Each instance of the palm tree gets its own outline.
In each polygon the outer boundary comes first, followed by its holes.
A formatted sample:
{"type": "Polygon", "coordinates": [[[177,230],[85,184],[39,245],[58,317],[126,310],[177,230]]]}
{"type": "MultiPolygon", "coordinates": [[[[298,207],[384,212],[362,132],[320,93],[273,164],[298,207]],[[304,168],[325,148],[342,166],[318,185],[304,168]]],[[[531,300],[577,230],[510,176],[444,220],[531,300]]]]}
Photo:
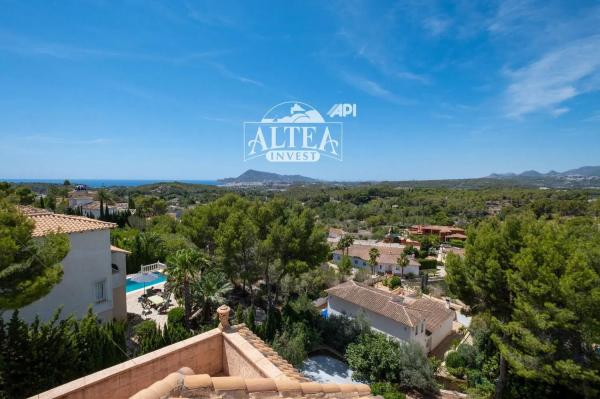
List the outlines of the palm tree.
{"type": "Polygon", "coordinates": [[[200,306],[199,311],[194,314],[192,318],[201,312],[203,321],[208,321],[215,305],[225,302],[225,297],[233,288],[232,284],[224,273],[220,271],[210,271],[203,274],[201,278],[193,284],[193,295],[195,300],[200,306]]]}
{"type": "Polygon", "coordinates": [[[168,272],[170,281],[175,287],[183,290],[184,311],[186,324],[190,329],[190,323],[192,304],[190,289],[190,283],[197,281],[201,273],[209,264],[208,258],[202,253],[193,249],[183,249],[178,251],[168,259],[168,272]]]}
{"type": "Polygon", "coordinates": [[[404,268],[409,264],[409,260],[407,255],[406,253],[402,253],[397,259],[397,263],[398,265],[401,269],[401,274],[403,278],[404,276],[404,268]]]}
{"type": "Polygon", "coordinates": [[[348,235],[344,235],[339,241],[337,245],[337,249],[342,251],[343,254],[348,255],[349,247],[353,245],[354,239],[352,236],[348,235]]]}
{"type": "Polygon", "coordinates": [[[369,251],[369,260],[368,262],[371,268],[372,274],[374,274],[374,269],[377,264],[377,259],[380,255],[380,253],[378,249],[376,248],[371,248],[369,251]]]}

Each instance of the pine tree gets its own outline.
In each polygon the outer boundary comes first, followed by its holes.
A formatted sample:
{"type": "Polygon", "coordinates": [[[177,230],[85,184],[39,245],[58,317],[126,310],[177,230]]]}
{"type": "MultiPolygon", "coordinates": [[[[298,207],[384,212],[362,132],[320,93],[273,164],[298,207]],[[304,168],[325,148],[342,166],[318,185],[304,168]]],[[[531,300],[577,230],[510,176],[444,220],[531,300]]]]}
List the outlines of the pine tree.
{"type": "Polygon", "coordinates": [[[27,397],[31,389],[30,380],[36,377],[32,375],[33,364],[31,362],[32,357],[28,327],[18,316],[18,311],[14,311],[8,324],[3,356],[3,376],[6,382],[5,390],[6,396],[10,398],[23,397],[27,397]]]}
{"type": "Polygon", "coordinates": [[[69,238],[65,235],[49,235],[41,239],[32,239],[33,223],[15,209],[12,205],[0,200],[0,309],[18,309],[31,303],[48,294],[51,290],[62,279],[62,267],[59,262],[69,253],[69,238]]]}
{"type": "Polygon", "coordinates": [[[450,290],[469,305],[474,312],[484,314],[490,321],[492,341],[499,353],[499,375],[497,384],[496,397],[504,397],[509,379],[516,382],[518,378],[533,385],[546,385],[552,391],[567,391],[574,397],[596,397],[600,392],[600,359],[594,348],[600,340],[600,271],[598,260],[600,256],[600,233],[591,220],[548,221],[535,219],[531,216],[509,216],[503,221],[492,219],[481,222],[469,235],[464,262],[455,256],[449,256],[446,263],[447,281],[450,290]]]}

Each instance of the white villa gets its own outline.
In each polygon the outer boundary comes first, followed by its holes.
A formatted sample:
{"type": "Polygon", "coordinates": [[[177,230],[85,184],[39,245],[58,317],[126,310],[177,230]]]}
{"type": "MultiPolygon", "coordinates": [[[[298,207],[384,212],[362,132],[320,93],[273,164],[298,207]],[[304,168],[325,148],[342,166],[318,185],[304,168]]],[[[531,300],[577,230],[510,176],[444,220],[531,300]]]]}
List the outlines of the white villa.
{"type": "MultiPolygon", "coordinates": [[[[100,201],[92,201],[81,206],[81,210],[84,215],[90,215],[97,219],[100,218],[100,201]]],[[[108,212],[111,214],[123,213],[129,211],[128,203],[117,203],[113,204],[103,205],[108,208],[108,212]]]]}
{"type": "MultiPolygon", "coordinates": [[[[110,229],[115,228],[115,224],[83,217],[51,213],[45,210],[21,205],[18,209],[35,223],[33,237],[40,237],[56,232],[69,234],[70,251],[61,263],[63,267],[63,276],[61,282],[55,286],[48,295],[19,310],[21,318],[28,322],[32,322],[37,314],[43,320],[50,319],[58,307],[63,306],[61,317],[65,318],[70,314],[80,317],[86,314],[89,306],[102,320],[125,319],[127,315],[125,289],[126,267],[126,251],[110,245],[110,229]]],[[[12,312],[4,312],[3,317],[8,320],[12,312]]]]}
{"type": "Polygon", "coordinates": [[[353,281],[349,281],[326,290],[328,294],[327,309],[328,315],[338,315],[343,314],[353,318],[362,313],[373,329],[400,341],[416,343],[422,347],[425,353],[432,351],[452,332],[452,325],[455,318],[455,313],[444,301],[424,296],[418,297],[402,296],[396,295],[353,281]]]}
{"type": "MultiPolygon", "coordinates": [[[[404,267],[400,267],[396,262],[401,255],[405,247],[399,244],[369,245],[358,245],[354,244],[348,248],[348,256],[350,257],[353,267],[358,268],[369,268],[369,251],[373,248],[378,248],[380,255],[377,259],[377,265],[375,268],[375,273],[392,273],[396,275],[406,275],[410,274],[419,275],[420,264],[413,257],[409,257],[409,264],[404,267]]],[[[335,250],[333,254],[333,261],[338,264],[341,260],[343,255],[341,250],[335,250]]]]}
{"type": "Polygon", "coordinates": [[[75,190],[68,193],[68,199],[69,207],[74,208],[88,204],[94,201],[94,197],[96,194],[96,192],[84,190],[75,190]]]}
{"type": "MultiPolygon", "coordinates": [[[[90,215],[97,219],[100,217],[100,201],[94,199],[97,192],[84,190],[74,190],[69,193],[68,203],[70,208],[81,208],[83,215],[90,215]]],[[[130,210],[127,202],[123,203],[107,204],[104,206],[108,205],[108,211],[110,214],[114,214],[126,212],[130,210]]],[[[133,214],[135,210],[131,210],[133,214]]]]}

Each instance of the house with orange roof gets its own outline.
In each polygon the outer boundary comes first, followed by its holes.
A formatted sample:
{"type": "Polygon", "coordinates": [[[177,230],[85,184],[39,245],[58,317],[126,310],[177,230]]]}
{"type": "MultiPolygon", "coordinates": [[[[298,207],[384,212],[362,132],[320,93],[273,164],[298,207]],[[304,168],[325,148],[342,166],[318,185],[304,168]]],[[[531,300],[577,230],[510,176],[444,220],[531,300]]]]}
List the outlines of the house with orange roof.
{"type": "MultiPolygon", "coordinates": [[[[126,274],[126,251],[110,245],[110,230],[117,225],[84,217],[52,213],[46,210],[20,205],[17,210],[34,222],[33,237],[41,239],[48,234],[63,233],[68,235],[70,246],[69,254],[60,262],[63,268],[63,276],[61,282],[56,285],[49,294],[33,303],[20,309],[20,317],[30,323],[38,314],[41,320],[49,320],[58,308],[62,307],[61,317],[65,318],[69,315],[80,317],[86,314],[89,306],[102,320],[126,319],[127,315],[125,290],[126,274]]],[[[4,312],[3,316],[6,320],[11,316],[11,312],[4,312]]]]}
{"type": "MultiPolygon", "coordinates": [[[[387,274],[391,273],[393,274],[403,276],[410,274],[419,275],[420,265],[414,257],[408,257],[409,262],[407,266],[402,267],[398,265],[398,260],[401,256],[405,247],[404,245],[394,244],[377,243],[372,245],[367,245],[360,243],[356,243],[347,248],[347,253],[354,268],[370,268],[369,263],[370,256],[369,255],[371,249],[376,248],[380,254],[377,258],[377,264],[374,268],[374,273],[387,274]]],[[[344,254],[342,250],[333,250],[333,260],[336,264],[340,262],[344,254]]]]}
{"type": "Polygon", "coordinates": [[[446,241],[452,239],[462,240],[466,240],[465,230],[462,228],[454,226],[430,225],[414,225],[408,228],[409,234],[418,235],[437,235],[442,241],[446,241]]]}
{"type": "Polygon", "coordinates": [[[328,289],[327,308],[327,315],[345,315],[352,318],[362,315],[369,323],[372,329],[399,341],[417,343],[426,354],[436,348],[452,331],[452,325],[455,318],[455,313],[445,301],[426,296],[398,295],[353,281],[349,281],[328,289]]]}

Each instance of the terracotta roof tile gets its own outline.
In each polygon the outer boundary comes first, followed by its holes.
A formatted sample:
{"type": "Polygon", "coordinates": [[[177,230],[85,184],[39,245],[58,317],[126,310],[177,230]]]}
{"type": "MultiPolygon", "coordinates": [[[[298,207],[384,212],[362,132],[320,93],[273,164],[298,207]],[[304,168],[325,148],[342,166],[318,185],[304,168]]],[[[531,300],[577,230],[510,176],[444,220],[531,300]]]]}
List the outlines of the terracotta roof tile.
{"type": "Polygon", "coordinates": [[[107,229],[111,229],[117,226],[116,224],[84,217],[52,213],[47,211],[31,207],[20,207],[17,208],[25,215],[33,221],[35,225],[32,236],[39,237],[54,233],[75,233],[107,229]]]}
{"type": "Polygon", "coordinates": [[[398,296],[352,281],[344,283],[326,290],[329,295],[337,297],[357,305],[361,307],[411,327],[417,325],[425,316],[401,303],[395,301],[398,296]]]}
{"type": "Polygon", "coordinates": [[[412,308],[417,310],[425,315],[426,325],[426,329],[431,332],[435,331],[442,323],[450,318],[455,318],[455,312],[447,307],[445,302],[437,299],[423,296],[423,297],[417,299],[409,305],[412,308]]]}
{"type": "Polygon", "coordinates": [[[456,314],[452,310],[447,308],[445,302],[437,299],[426,296],[422,296],[418,298],[406,298],[352,281],[344,283],[326,290],[329,295],[340,298],[388,318],[413,327],[421,320],[425,319],[426,329],[431,332],[438,328],[441,324],[449,318],[453,318],[456,314]]]}
{"type": "Polygon", "coordinates": [[[156,382],[149,387],[140,391],[131,397],[137,399],[163,398],[168,397],[194,398],[199,397],[216,399],[233,397],[241,399],[246,398],[281,398],[292,397],[301,398],[321,396],[334,399],[339,398],[361,397],[372,399],[371,392],[369,386],[364,384],[321,384],[314,382],[301,383],[288,379],[254,378],[246,379],[239,377],[211,377],[207,375],[194,375],[182,377],[180,373],[172,373],[164,379],[156,382]],[[229,391],[235,391],[235,396],[229,391]]]}

